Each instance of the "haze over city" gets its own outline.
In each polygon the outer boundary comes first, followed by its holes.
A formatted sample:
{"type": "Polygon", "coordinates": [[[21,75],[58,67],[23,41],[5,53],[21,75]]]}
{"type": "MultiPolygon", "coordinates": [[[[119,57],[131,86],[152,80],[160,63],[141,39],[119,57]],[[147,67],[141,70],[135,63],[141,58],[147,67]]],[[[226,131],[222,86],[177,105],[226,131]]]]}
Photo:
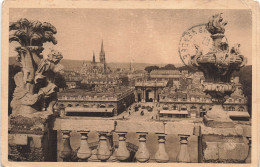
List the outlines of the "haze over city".
{"type": "MultiPolygon", "coordinates": [[[[10,21],[12,22],[24,17],[30,20],[38,20],[42,22],[49,22],[57,28],[58,33],[55,35],[59,43],[54,46],[50,43],[45,44],[46,48],[54,48],[62,52],[64,59],[83,60],[92,60],[93,51],[98,55],[100,51],[101,40],[104,40],[104,47],[106,54],[107,62],[129,62],[133,60],[138,63],[142,62],[154,64],[162,63],[163,64],[181,64],[182,62],[179,56],[178,49],[179,41],[183,32],[192,26],[200,24],[207,23],[209,18],[214,14],[220,12],[224,12],[224,17],[228,22],[225,33],[230,45],[237,43],[241,43],[240,52],[247,57],[249,65],[252,64],[251,60],[252,48],[251,50],[252,31],[251,14],[249,10],[238,11],[234,10],[172,10],[152,9],[148,10],[136,9],[123,10],[115,9],[14,9],[10,9],[10,21]]],[[[17,56],[14,50],[15,44],[12,43],[10,49],[10,56],[17,56]]],[[[49,49],[45,49],[43,53],[45,56],[49,51],[49,49]]]]}

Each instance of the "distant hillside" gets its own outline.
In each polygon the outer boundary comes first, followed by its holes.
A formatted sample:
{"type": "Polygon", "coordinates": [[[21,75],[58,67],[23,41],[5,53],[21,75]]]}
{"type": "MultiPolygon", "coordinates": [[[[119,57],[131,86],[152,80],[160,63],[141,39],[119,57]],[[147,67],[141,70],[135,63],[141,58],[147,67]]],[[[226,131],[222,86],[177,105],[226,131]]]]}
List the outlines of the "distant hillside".
{"type": "MultiPolygon", "coordinates": [[[[81,60],[78,60],[62,59],[60,63],[65,67],[68,69],[76,69],[81,67],[83,62],[85,61],[81,60]]],[[[136,70],[145,70],[143,69],[147,66],[156,65],[160,67],[167,65],[165,64],[157,64],[141,63],[133,63],[133,68],[136,70]]],[[[119,68],[124,68],[129,69],[130,67],[130,63],[120,63],[110,62],[112,63],[108,63],[108,66],[112,68],[112,69],[119,68]]],[[[9,60],[9,64],[12,65],[12,64],[19,65],[15,59],[15,57],[10,57],[9,60]]],[[[181,65],[176,65],[176,67],[180,66],[181,65]]],[[[90,61],[86,61],[84,62],[88,62],[90,61]]]]}
{"type": "MultiPolygon", "coordinates": [[[[81,66],[83,62],[82,60],[74,60],[62,59],[60,63],[65,67],[70,69],[71,68],[77,68],[81,66]]],[[[9,57],[9,65],[15,64],[13,65],[19,65],[19,64],[15,59],[15,57],[9,57]]]]}
{"type": "MultiPolygon", "coordinates": [[[[109,66],[114,69],[117,68],[125,69],[129,69],[130,67],[130,63],[108,63],[109,66]]],[[[144,70],[146,66],[150,66],[154,64],[144,63],[133,63],[132,65],[132,69],[133,68],[136,70],[144,70]]],[[[164,64],[156,64],[157,66],[161,66],[159,67],[166,65],[164,64]]]]}

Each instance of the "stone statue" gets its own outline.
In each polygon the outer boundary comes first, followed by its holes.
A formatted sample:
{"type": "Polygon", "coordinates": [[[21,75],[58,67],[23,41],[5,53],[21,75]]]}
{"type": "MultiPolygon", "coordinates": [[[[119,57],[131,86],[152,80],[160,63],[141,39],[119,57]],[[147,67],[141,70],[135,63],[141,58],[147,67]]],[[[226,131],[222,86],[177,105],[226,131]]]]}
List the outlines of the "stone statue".
{"type": "Polygon", "coordinates": [[[213,15],[209,22],[208,23],[206,27],[208,31],[212,34],[216,34],[221,33],[222,35],[225,31],[225,27],[224,26],[228,23],[225,21],[223,21],[222,14],[224,13],[220,13],[213,15]]]}
{"type": "Polygon", "coordinates": [[[10,24],[9,28],[10,34],[9,38],[9,42],[16,41],[21,45],[15,49],[18,53],[16,59],[21,65],[22,71],[15,75],[15,81],[16,87],[13,96],[13,100],[11,104],[13,115],[29,115],[38,111],[42,111],[44,108],[48,108],[47,111],[52,112],[52,108],[56,101],[56,97],[57,87],[54,83],[55,73],[60,72],[62,68],[58,63],[63,58],[60,52],[53,51],[49,54],[47,59],[43,59],[43,55],[40,54],[43,50],[43,43],[47,42],[51,42],[54,44],[58,44],[54,36],[57,32],[55,27],[49,23],[46,22],[42,23],[38,21],[30,21],[24,18],[10,24]]]}

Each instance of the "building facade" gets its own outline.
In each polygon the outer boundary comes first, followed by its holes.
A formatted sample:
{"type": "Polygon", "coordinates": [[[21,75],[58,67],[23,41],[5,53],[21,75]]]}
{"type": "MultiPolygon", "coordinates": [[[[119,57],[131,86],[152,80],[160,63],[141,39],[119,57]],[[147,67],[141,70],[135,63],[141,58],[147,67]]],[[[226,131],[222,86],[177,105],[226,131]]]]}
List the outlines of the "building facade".
{"type": "Polygon", "coordinates": [[[117,86],[112,87],[96,86],[94,91],[86,91],[82,89],[72,89],[63,91],[58,94],[58,98],[57,107],[65,109],[65,114],[72,113],[70,114],[77,113],[84,113],[90,116],[114,116],[119,114],[126,110],[135,100],[134,92],[133,88],[117,86]]]}
{"type": "Polygon", "coordinates": [[[136,102],[157,102],[161,99],[160,98],[159,94],[160,95],[164,87],[165,89],[166,85],[167,87],[168,81],[158,81],[147,80],[143,81],[139,81],[135,82],[135,98],[136,102]]]}
{"type": "Polygon", "coordinates": [[[80,73],[73,71],[69,70],[65,70],[63,76],[65,80],[66,84],[66,88],[68,89],[72,89],[79,88],[80,86],[80,84],[83,78],[82,77],[80,74],[80,73]]]}
{"type": "Polygon", "coordinates": [[[150,72],[150,78],[153,79],[161,80],[166,79],[171,79],[176,81],[180,80],[179,79],[182,75],[181,71],[177,70],[154,70],[150,72]]]}

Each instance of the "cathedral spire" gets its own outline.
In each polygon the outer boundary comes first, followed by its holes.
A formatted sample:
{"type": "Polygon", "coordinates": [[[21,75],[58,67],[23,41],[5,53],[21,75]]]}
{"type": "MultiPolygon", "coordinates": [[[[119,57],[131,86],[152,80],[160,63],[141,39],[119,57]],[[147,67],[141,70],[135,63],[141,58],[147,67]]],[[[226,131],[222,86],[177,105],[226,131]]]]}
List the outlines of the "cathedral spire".
{"type": "Polygon", "coordinates": [[[103,43],[103,39],[102,41],[101,46],[101,53],[104,53],[103,43]]]}
{"type": "Polygon", "coordinates": [[[100,58],[100,63],[105,64],[105,53],[103,43],[103,39],[101,45],[100,58]]]}
{"type": "Polygon", "coordinates": [[[93,50],[93,63],[95,63],[95,54],[93,50]]]}

